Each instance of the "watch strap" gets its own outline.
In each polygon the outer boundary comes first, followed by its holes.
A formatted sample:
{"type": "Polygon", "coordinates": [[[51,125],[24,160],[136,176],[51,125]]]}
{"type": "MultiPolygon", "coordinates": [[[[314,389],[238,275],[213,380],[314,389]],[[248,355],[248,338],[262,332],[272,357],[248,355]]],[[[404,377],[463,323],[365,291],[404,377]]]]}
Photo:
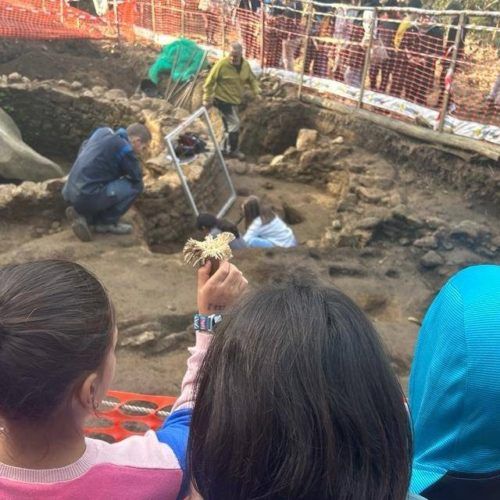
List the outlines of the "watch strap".
{"type": "Polygon", "coordinates": [[[214,332],[216,324],[222,320],[222,316],[219,314],[208,315],[198,314],[194,314],[194,327],[195,331],[210,332],[214,332]]]}

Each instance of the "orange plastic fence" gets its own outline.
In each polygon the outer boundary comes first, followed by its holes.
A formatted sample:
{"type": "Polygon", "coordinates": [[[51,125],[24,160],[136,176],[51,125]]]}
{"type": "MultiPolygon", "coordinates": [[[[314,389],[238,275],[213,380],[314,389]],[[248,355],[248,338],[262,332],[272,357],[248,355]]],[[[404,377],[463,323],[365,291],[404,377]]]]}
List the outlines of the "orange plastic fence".
{"type": "Polygon", "coordinates": [[[176,398],[168,396],[156,396],[125,392],[117,391],[110,391],[94,416],[88,419],[85,430],[86,436],[102,439],[109,442],[116,442],[133,435],[142,434],[147,431],[158,429],[169,414],[176,398]]]}
{"type": "Polygon", "coordinates": [[[118,6],[117,17],[113,11],[101,18],[90,14],[80,9],[71,6],[64,0],[0,0],[0,37],[6,37],[40,39],[88,38],[93,39],[116,38],[119,24],[124,37],[132,32],[134,5],[130,0],[118,6]]]}
{"type": "MultiPolygon", "coordinates": [[[[107,15],[100,18],[68,5],[66,0],[0,0],[0,37],[41,38],[93,38],[122,37],[131,41],[140,28],[148,36],[186,37],[215,48],[226,50],[232,40],[241,40],[246,57],[258,61],[262,68],[295,75],[293,81],[304,80],[304,91],[329,93],[351,105],[355,105],[355,89],[364,86],[364,106],[384,114],[391,113],[396,119],[412,119],[423,111],[434,127],[442,114],[475,124],[500,126],[500,62],[497,49],[500,45],[498,17],[471,18],[443,13],[418,16],[400,36],[396,35],[405,20],[405,13],[398,11],[379,11],[373,32],[364,18],[362,8],[347,9],[319,3],[293,2],[264,7],[264,2],[257,2],[261,8],[255,11],[250,8],[251,1],[234,2],[219,0],[119,0],[116,13],[112,8],[107,15]],[[386,47],[384,55],[373,47],[381,43],[386,47]],[[362,82],[363,69],[369,63],[366,79],[362,82]],[[444,98],[447,87],[451,92],[449,102],[444,98]],[[405,102],[411,107],[402,111],[405,102]]],[[[485,128],[473,126],[467,135],[481,139],[485,128]]],[[[498,142],[496,127],[490,134],[498,142]]],[[[445,131],[455,130],[452,123],[445,131]]]]}

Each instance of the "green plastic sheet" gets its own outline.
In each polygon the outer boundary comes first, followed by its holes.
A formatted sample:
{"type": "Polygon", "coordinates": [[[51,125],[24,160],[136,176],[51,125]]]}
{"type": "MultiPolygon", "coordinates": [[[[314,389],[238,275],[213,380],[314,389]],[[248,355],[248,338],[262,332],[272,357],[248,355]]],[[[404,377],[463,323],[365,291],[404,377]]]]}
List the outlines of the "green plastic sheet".
{"type": "MultiPolygon", "coordinates": [[[[171,79],[175,81],[185,82],[191,78],[197,71],[204,56],[205,51],[194,42],[192,40],[181,38],[163,47],[162,51],[148,71],[148,76],[150,80],[157,84],[162,73],[168,73],[171,79]]],[[[202,70],[208,65],[205,59],[202,70]]]]}

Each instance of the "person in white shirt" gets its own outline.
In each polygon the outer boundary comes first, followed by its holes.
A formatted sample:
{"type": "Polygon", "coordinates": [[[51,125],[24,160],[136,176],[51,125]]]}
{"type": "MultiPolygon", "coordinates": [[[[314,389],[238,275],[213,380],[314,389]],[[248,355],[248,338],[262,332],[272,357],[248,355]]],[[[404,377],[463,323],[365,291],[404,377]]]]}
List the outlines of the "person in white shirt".
{"type": "Polygon", "coordinates": [[[255,248],[264,248],[277,247],[288,248],[297,246],[297,242],[292,230],[288,227],[286,223],[281,219],[269,208],[261,206],[259,199],[255,196],[251,196],[242,204],[242,209],[245,219],[246,233],[242,236],[248,247],[255,248]]]}

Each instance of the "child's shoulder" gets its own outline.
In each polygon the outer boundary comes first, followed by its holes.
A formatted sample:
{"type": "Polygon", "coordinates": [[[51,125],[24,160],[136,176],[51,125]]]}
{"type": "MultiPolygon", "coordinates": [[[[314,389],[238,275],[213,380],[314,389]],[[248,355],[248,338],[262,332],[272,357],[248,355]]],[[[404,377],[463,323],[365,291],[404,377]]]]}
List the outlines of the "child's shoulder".
{"type": "Polygon", "coordinates": [[[142,468],[179,469],[180,465],[172,449],[166,444],[159,442],[155,432],[149,430],[145,435],[131,436],[119,442],[113,443],[109,443],[99,440],[90,438],[86,438],[87,447],[92,449],[95,460],[95,465],[104,464],[142,468]]]}

